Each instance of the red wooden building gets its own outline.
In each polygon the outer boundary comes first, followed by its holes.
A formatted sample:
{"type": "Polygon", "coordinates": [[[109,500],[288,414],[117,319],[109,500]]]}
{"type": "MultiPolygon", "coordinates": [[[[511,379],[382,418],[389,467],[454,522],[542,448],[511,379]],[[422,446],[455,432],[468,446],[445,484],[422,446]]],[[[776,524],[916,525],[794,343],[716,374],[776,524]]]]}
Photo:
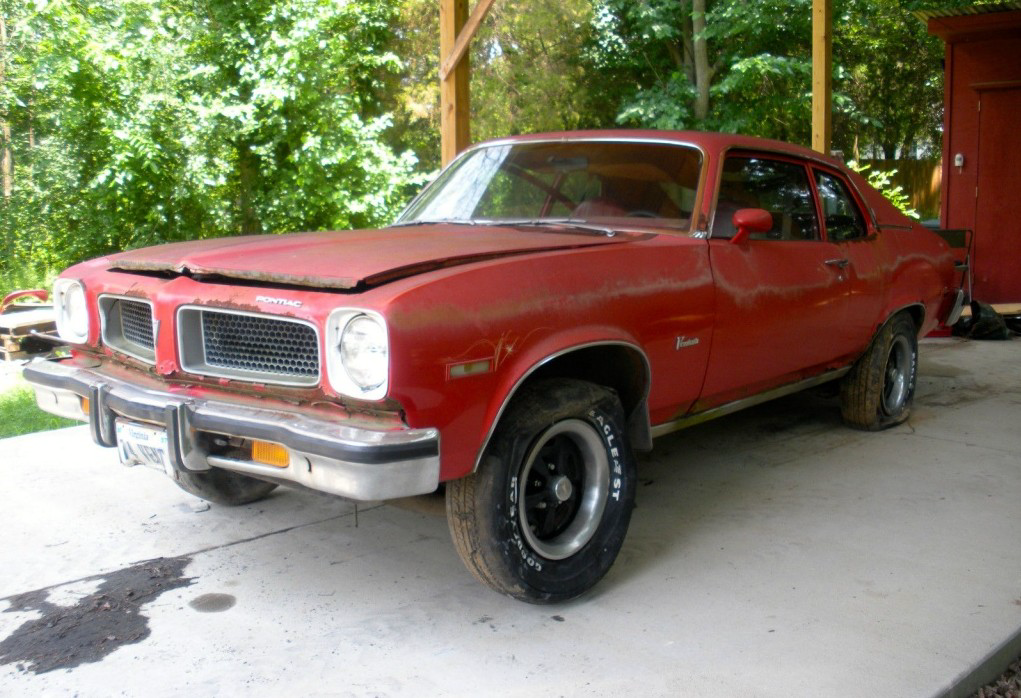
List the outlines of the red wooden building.
{"type": "Polygon", "coordinates": [[[973,298],[989,303],[1014,304],[1021,302],[1021,1],[941,12],[926,12],[929,32],[945,40],[945,102],[941,223],[944,228],[972,229],[973,298]]]}

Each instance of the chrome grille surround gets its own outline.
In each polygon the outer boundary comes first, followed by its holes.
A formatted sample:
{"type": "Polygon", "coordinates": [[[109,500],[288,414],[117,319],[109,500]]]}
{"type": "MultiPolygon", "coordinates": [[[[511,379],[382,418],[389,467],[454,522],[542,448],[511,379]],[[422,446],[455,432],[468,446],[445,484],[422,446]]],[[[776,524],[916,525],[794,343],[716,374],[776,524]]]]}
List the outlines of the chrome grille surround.
{"type": "Polygon", "coordinates": [[[261,314],[207,306],[181,306],[177,312],[177,333],[181,369],[195,374],[261,383],[298,386],[316,386],[320,380],[319,332],[316,326],[310,322],[280,315],[261,314]]]}
{"type": "Polygon", "coordinates": [[[156,329],[152,302],[142,298],[104,294],[98,298],[101,323],[101,336],[103,344],[116,351],[130,356],[149,364],[155,364],[155,349],[156,329]]]}

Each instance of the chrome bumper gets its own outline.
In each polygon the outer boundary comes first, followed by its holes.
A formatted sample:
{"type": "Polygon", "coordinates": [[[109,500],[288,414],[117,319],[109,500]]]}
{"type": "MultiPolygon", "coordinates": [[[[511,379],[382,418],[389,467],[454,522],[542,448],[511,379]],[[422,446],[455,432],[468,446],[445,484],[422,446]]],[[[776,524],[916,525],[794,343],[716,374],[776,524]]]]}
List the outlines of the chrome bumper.
{"type": "Polygon", "coordinates": [[[115,421],[118,417],[161,425],[167,429],[169,459],[174,469],[202,471],[214,466],[253,476],[288,482],[355,500],[372,501],[429,493],[437,488],[439,481],[439,435],[437,429],[372,430],[288,411],[245,406],[146,389],[67,363],[46,361],[27,364],[22,375],[34,387],[39,408],[66,417],[88,420],[94,442],[105,447],[116,446],[115,421]],[[282,444],[290,453],[290,465],[280,468],[251,461],[242,461],[201,452],[196,433],[203,432],[282,444]],[[81,398],[88,398],[88,415],[83,411],[81,398]]]}

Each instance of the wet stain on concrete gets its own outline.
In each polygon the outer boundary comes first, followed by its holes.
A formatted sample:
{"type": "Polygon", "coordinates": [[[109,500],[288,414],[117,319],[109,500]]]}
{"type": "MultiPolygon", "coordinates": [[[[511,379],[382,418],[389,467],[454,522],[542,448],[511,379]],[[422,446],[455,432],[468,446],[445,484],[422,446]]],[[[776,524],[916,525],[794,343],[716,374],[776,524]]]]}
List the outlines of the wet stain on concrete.
{"type": "Polygon", "coordinates": [[[236,599],[233,595],[221,593],[209,593],[198,596],[189,602],[189,606],[195,610],[205,613],[212,613],[225,611],[233,607],[236,603],[236,599]]]}
{"type": "Polygon", "coordinates": [[[119,647],[139,642],[149,636],[148,618],[141,613],[141,606],[169,590],[190,585],[193,579],[182,576],[184,569],[191,561],[190,556],[147,560],[114,572],[90,578],[103,580],[95,592],[82,598],[74,606],[59,606],[48,600],[51,588],[24,593],[7,599],[10,606],[5,612],[40,612],[42,617],[24,623],[0,643],[0,664],[16,664],[20,670],[38,674],[100,661],[119,647]]]}

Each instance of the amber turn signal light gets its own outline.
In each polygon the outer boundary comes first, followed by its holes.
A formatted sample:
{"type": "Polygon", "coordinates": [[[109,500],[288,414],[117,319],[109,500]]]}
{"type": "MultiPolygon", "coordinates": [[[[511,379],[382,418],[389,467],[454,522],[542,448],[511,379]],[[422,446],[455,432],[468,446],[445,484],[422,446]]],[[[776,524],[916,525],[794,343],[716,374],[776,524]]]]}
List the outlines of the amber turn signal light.
{"type": "Polygon", "coordinates": [[[287,449],[278,444],[259,441],[254,441],[252,447],[252,460],[256,462],[280,468],[288,467],[289,463],[289,453],[287,449]]]}

